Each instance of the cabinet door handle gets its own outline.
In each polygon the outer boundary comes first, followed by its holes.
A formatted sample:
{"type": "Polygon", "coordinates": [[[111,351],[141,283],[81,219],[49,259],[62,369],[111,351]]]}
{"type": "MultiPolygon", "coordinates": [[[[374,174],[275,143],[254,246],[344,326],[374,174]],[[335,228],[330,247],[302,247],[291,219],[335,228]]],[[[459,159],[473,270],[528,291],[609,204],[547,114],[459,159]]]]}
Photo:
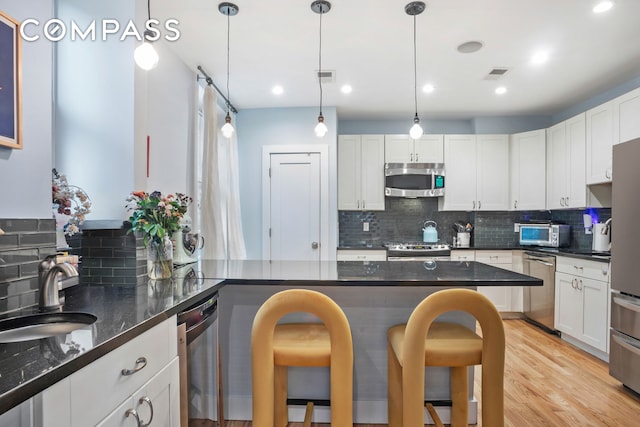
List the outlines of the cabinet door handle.
{"type": "Polygon", "coordinates": [[[582,284],[582,280],[580,279],[575,281],[577,282],[577,289],[580,291],[582,291],[583,287],[582,284]]]}
{"type": "Polygon", "coordinates": [[[141,370],[147,365],[147,359],[144,357],[139,357],[135,362],[135,368],[133,369],[122,369],[121,373],[122,373],[123,376],[128,376],[132,375],[141,370]]]}
{"type": "Polygon", "coordinates": [[[611,172],[609,168],[607,168],[605,172],[605,176],[607,179],[611,179],[611,172]]]}
{"type": "Polygon", "coordinates": [[[473,203],[473,209],[474,211],[476,207],[476,203],[475,200],[471,203],[473,203]]]}
{"type": "Polygon", "coordinates": [[[365,209],[366,209],[366,204],[364,199],[362,202],[362,208],[365,209]]]}
{"type": "Polygon", "coordinates": [[[411,153],[410,156],[410,161],[413,162],[413,153],[411,153]]]}
{"type": "Polygon", "coordinates": [[[136,421],[136,425],[139,427],[142,427],[139,416],[136,410],[134,409],[128,409],[125,413],[125,417],[133,416],[134,417],[136,421]]]}
{"type": "Polygon", "coordinates": [[[153,419],[154,413],[153,406],[150,398],[146,396],[140,398],[138,403],[141,405],[141,404],[146,403],[149,405],[150,411],[150,417],[148,422],[146,423],[143,422],[139,423],[140,427],[148,427],[151,423],[153,419]]]}
{"type": "Polygon", "coordinates": [[[517,209],[517,201],[518,200],[514,201],[514,209],[517,209]]]}
{"type": "Polygon", "coordinates": [[[577,289],[576,279],[574,278],[573,278],[571,283],[571,287],[574,289],[577,289]]]}
{"type": "Polygon", "coordinates": [[[419,153],[416,153],[415,156],[415,161],[418,162],[419,160],[419,153]]]}
{"type": "Polygon", "coordinates": [[[360,200],[357,200],[357,208],[360,209],[360,200]]]}
{"type": "Polygon", "coordinates": [[[562,196],[560,199],[560,205],[563,206],[564,206],[564,199],[562,196]]]}
{"type": "Polygon", "coordinates": [[[565,196],[565,206],[568,207],[570,206],[569,200],[571,199],[567,196],[566,198],[565,196]]]}
{"type": "Polygon", "coordinates": [[[478,209],[481,209],[482,207],[482,202],[481,204],[480,200],[478,200],[478,209]]]}

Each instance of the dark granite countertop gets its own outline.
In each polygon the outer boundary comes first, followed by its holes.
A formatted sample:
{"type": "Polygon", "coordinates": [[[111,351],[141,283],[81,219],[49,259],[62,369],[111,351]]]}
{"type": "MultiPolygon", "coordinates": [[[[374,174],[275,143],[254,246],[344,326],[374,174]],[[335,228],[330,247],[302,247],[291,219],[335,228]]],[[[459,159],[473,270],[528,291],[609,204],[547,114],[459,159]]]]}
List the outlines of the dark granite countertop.
{"type": "Polygon", "coordinates": [[[165,320],[215,293],[222,281],[194,279],[186,280],[177,279],[165,281],[150,282],[136,286],[80,285],[65,290],[65,302],[63,311],[84,312],[96,315],[98,319],[94,324],[69,334],[48,338],[15,343],[0,343],[0,414],[19,404],[165,320]]]}
{"type": "Polygon", "coordinates": [[[326,261],[322,262],[292,261],[213,261],[209,260],[199,262],[201,272],[208,278],[226,279],[226,283],[241,284],[266,284],[271,285],[304,284],[308,285],[317,282],[324,286],[414,286],[418,285],[441,286],[497,286],[542,285],[542,281],[535,278],[485,264],[474,262],[450,261],[425,262],[419,261],[326,261]]]}
{"type": "Polygon", "coordinates": [[[426,262],[388,262],[336,261],[316,262],[294,261],[226,261],[202,260],[190,266],[197,274],[162,282],[149,281],[137,286],[79,285],[65,290],[64,311],[88,312],[97,316],[98,320],[92,325],[74,333],[50,338],[19,343],[0,344],[0,415],[175,314],[212,295],[224,284],[278,285],[363,286],[538,286],[543,284],[539,279],[480,263],[450,261],[426,262]]]}

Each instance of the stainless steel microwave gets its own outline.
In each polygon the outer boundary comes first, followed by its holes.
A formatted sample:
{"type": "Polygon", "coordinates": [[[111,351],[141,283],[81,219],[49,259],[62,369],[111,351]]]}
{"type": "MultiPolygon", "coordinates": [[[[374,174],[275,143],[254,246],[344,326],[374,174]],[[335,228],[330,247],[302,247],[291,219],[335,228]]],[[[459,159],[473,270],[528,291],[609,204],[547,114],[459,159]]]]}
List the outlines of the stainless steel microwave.
{"type": "Polygon", "coordinates": [[[519,224],[519,245],[532,246],[557,247],[569,246],[570,242],[570,225],[562,224],[551,224],[546,223],[542,224],[519,224]]]}
{"type": "Polygon", "coordinates": [[[384,171],[385,175],[385,196],[414,198],[423,197],[436,197],[444,195],[445,187],[445,171],[444,164],[440,163],[386,163],[384,171]]]}

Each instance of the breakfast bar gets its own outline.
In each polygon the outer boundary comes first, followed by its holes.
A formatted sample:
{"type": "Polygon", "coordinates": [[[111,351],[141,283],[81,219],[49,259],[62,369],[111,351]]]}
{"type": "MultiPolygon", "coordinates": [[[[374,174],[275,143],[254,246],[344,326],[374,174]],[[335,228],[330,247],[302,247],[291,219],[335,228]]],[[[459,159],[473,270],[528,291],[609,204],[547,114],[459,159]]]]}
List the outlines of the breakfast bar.
{"type": "MultiPolygon", "coordinates": [[[[416,305],[428,295],[440,289],[455,287],[475,289],[480,286],[541,286],[542,280],[477,262],[437,261],[420,262],[300,261],[233,261],[201,260],[175,271],[173,280],[162,282],[144,281],[136,286],[92,285],[82,283],[65,291],[64,311],[80,311],[95,314],[99,319],[88,330],[89,341],[53,358],[47,340],[10,364],[1,365],[0,413],[7,411],[109,354],[113,351],[179,312],[218,292],[218,330],[224,410],[225,419],[251,420],[251,395],[250,330],[256,311],[268,297],[281,290],[295,288],[316,289],[334,299],[346,314],[352,331],[354,350],[354,421],[358,423],[386,423],[386,331],[390,326],[405,322],[416,305]]],[[[328,377],[322,368],[295,368],[290,371],[289,384],[290,395],[299,398],[327,399],[328,395],[328,377]]],[[[448,375],[446,369],[429,369],[426,382],[427,399],[448,399],[448,375]]],[[[446,319],[474,328],[475,321],[463,313],[450,313],[446,319]]],[[[313,321],[312,316],[295,312],[284,320],[313,321]]],[[[321,422],[328,416],[328,408],[318,407],[314,421],[321,422]]],[[[475,418],[476,413],[470,381],[470,415],[475,418]]],[[[299,419],[301,413],[292,407],[290,415],[291,422],[299,419]]],[[[0,344],[7,354],[20,344],[0,344]]],[[[65,344],[65,336],[54,340],[65,344]]]]}
{"type": "MultiPolygon", "coordinates": [[[[224,286],[219,290],[219,334],[223,380],[225,418],[236,420],[251,420],[251,356],[250,337],[253,320],[258,309],[271,295],[283,290],[293,288],[315,289],[331,297],[344,311],[351,327],[354,350],[354,423],[387,423],[387,329],[396,324],[405,323],[418,303],[433,292],[451,287],[475,289],[479,286],[535,286],[543,284],[538,279],[477,262],[434,261],[398,262],[361,262],[357,261],[319,262],[295,261],[201,261],[201,268],[206,277],[225,278],[224,286]]],[[[328,368],[289,368],[289,396],[294,399],[325,400],[329,398],[328,368]]],[[[449,397],[449,373],[447,368],[427,368],[425,395],[428,400],[447,401],[449,397]]],[[[442,320],[459,323],[475,329],[475,320],[465,313],[453,312],[443,316],[442,320]]],[[[469,387],[470,423],[476,423],[477,405],[473,397],[473,376],[470,376],[469,387]]],[[[285,322],[315,321],[312,315],[304,313],[295,313],[284,318],[285,322]]],[[[329,422],[329,411],[327,407],[316,407],[314,422],[329,422]]],[[[290,421],[302,421],[304,414],[304,406],[290,406],[290,421]]],[[[445,406],[437,409],[445,423],[449,418],[449,408],[445,406]]]]}

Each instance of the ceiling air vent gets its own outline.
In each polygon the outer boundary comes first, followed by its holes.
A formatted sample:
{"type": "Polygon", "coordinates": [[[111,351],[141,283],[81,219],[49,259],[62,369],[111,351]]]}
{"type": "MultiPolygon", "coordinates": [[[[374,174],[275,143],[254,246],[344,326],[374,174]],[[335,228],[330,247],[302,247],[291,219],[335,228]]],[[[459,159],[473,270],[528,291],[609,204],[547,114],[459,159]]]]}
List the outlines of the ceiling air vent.
{"type": "Polygon", "coordinates": [[[504,67],[497,67],[493,69],[485,76],[484,80],[497,80],[503,77],[509,70],[508,68],[504,67]]]}
{"type": "Polygon", "coordinates": [[[320,71],[316,71],[316,76],[317,80],[324,84],[325,83],[331,83],[335,82],[335,71],[333,70],[324,70],[320,71]]]}

